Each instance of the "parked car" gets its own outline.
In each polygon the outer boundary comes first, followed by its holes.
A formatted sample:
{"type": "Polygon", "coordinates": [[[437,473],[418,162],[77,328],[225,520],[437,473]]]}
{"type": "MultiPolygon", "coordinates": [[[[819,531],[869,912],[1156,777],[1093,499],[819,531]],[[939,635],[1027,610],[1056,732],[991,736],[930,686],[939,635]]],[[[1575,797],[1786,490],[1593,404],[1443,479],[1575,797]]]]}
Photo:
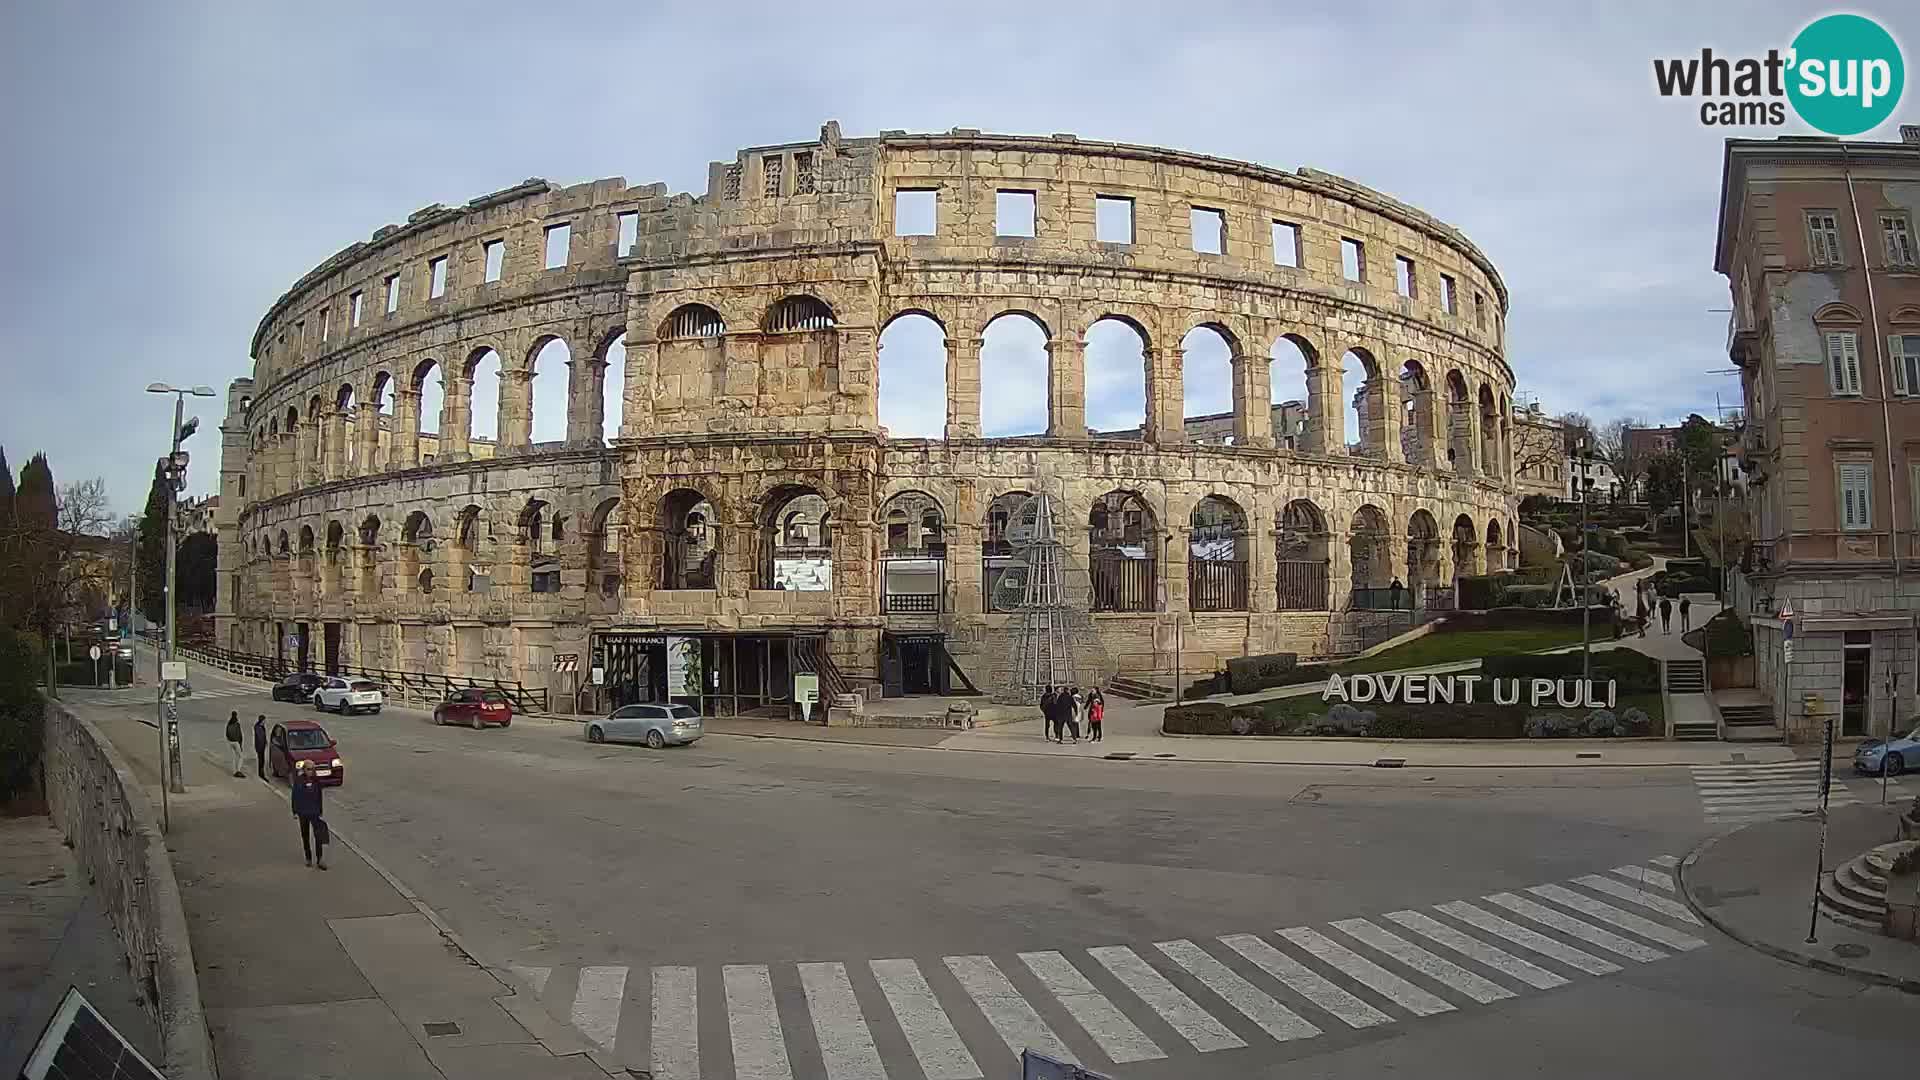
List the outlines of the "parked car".
{"type": "Polygon", "coordinates": [[[271,693],[272,700],[299,703],[309,703],[314,692],[327,681],[327,677],[312,672],[296,672],[289,675],[274,686],[271,693]]]}
{"type": "Polygon", "coordinates": [[[344,782],[344,764],[337,751],[337,744],[318,723],[304,719],[275,724],[270,730],[268,742],[268,767],[274,778],[289,777],[303,763],[314,772],[317,782],[324,786],[338,786],[344,782]]]}
{"type": "Polygon", "coordinates": [[[489,725],[503,727],[509,726],[512,718],[512,707],[510,699],[501,690],[470,688],[451,691],[445,700],[434,707],[434,720],[436,724],[463,724],[478,730],[489,725]]]}
{"type": "Polygon", "coordinates": [[[379,713],[384,705],[384,693],[379,685],[368,680],[331,676],[323,684],[312,691],[311,700],[316,710],[338,712],[344,715],[360,711],[379,713]]]}
{"type": "Polygon", "coordinates": [[[1911,767],[1920,767],[1920,725],[1904,736],[1886,740],[1870,739],[1860,744],[1854,755],[1854,767],[1857,772],[1879,775],[1883,768],[1889,776],[1899,776],[1911,767]]]}
{"type": "Polygon", "coordinates": [[[650,748],[659,749],[669,745],[689,745],[703,735],[703,724],[700,716],[693,708],[678,704],[635,704],[617,708],[606,717],[588,723],[585,734],[587,741],[593,743],[616,742],[642,742],[650,748]]]}

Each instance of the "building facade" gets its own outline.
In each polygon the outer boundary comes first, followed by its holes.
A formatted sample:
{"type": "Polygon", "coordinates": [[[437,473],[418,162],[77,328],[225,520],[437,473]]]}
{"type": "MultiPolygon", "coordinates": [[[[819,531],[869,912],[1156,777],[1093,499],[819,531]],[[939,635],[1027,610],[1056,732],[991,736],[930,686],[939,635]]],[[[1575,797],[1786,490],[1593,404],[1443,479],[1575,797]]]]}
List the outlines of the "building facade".
{"type": "Polygon", "coordinates": [[[1716,269],[1728,277],[1733,301],[1728,353],[1742,373],[1744,425],[1740,437],[1752,542],[1734,576],[1734,596],[1754,626],[1759,686],[1771,695],[1785,731],[1811,739],[1829,714],[1844,735],[1878,735],[1910,725],[1915,715],[1915,621],[1920,602],[1914,537],[1920,494],[1920,263],[1912,236],[1920,205],[1920,137],[1901,143],[1843,142],[1822,137],[1727,142],[1716,269]],[[1793,623],[1794,659],[1782,664],[1787,612],[1793,623]]]}
{"type": "Polygon", "coordinates": [[[712,166],[700,197],[608,180],[562,188],[534,180],[454,208],[432,206],[343,250],[297,282],[265,315],[252,342],[253,374],[232,384],[223,432],[219,630],[223,645],[322,668],[344,664],[545,684],[565,656],[606,669],[605,702],[650,698],[691,687],[710,713],[783,709],[796,670],[906,693],[996,681],[1005,670],[1024,574],[1015,528],[1029,494],[1048,492],[1107,670],[1167,670],[1178,633],[1189,671],[1249,652],[1342,652],[1368,613],[1345,611],[1352,588],[1432,583],[1506,564],[1515,527],[1504,285],[1491,263],[1455,229],[1379,193],[1315,170],[1290,172],[1159,148],[973,132],[847,139],[830,123],[815,141],[748,149],[712,166]],[[882,335],[906,318],[932,319],[944,339],[944,372],[910,376],[945,407],[942,438],[889,438],[878,419],[882,335]],[[1047,434],[982,438],[983,338],[1001,319],[1038,329],[1047,434]],[[1138,340],[1146,423],[1136,433],[1089,434],[1085,341],[1098,324],[1117,324],[1138,340]],[[1233,410],[1190,438],[1183,393],[1185,342],[1212,334],[1230,354],[1233,410]],[[536,438],[532,395],[546,373],[566,396],[565,431],[536,438]],[[1275,363],[1303,364],[1308,401],[1270,404],[1275,363]],[[1343,446],[1341,404],[1357,393],[1368,405],[1360,453],[1343,446]],[[1342,386],[1341,362],[1358,358],[1365,383],[1342,386]]]}
{"type": "Polygon", "coordinates": [[[1567,498],[1565,431],[1560,421],[1541,410],[1537,403],[1514,405],[1512,418],[1515,491],[1518,498],[1537,496],[1555,500],[1567,498]]]}

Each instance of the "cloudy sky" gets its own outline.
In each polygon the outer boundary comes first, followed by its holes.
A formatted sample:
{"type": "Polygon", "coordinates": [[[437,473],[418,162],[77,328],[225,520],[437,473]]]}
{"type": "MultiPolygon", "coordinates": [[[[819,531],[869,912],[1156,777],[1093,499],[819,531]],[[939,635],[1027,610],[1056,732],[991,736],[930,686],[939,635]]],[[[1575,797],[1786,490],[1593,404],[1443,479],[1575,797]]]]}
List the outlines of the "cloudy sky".
{"type": "MultiPolygon", "coordinates": [[[[1290,168],[1312,165],[1388,192],[1459,226],[1493,258],[1512,291],[1509,344],[1522,395],[1550,409],[1668,420],[1738,397],[1723,354],[1726,288],[1711,266],[1723,130],[1701,127],[1694,106],[1653,93],[1650,59],[1715,50],[1749,56],[1785,42],[1824,5],[1786,4],[1401,4],[1003,4],[571,4],[127,3],[19,0],[0,14],[7,242],[0,246],[0,354],[7,364],[0,439],[14,468],[45,449],[62,481],[104,475],[119,509],[137,510],[167,433],[168,404],[141,391],[152,380],[213,385],[223,397],[205,404],[192,490],[213,486],[217,421],[229,379],[249,373],[249,337],[264,310],[295,278],[344,245],[433,201],[454,204],[534,175],[565,183],[616,175],[698,192],[708,164],[744,146],[809,138],[831,117],[851,136],[959,126],[1160,144],[1290,168]]],[[[1001,380],[987,405],[989,429],[1012,430],[1032,420],[1034,376],[1001,380]]],[[[1893,4],[1872,13],[1906,42],[1920,40],[1920,21],[1893,4]]],[[[1094,422],[1126,412],[1128,385],[1094,389],[1094,422]]],[[[887,393],[890,424],[908,430],[933,415],[887,393]]],[[[888,339],[890,364],[918,349],[906,329],[888,339]]]]}

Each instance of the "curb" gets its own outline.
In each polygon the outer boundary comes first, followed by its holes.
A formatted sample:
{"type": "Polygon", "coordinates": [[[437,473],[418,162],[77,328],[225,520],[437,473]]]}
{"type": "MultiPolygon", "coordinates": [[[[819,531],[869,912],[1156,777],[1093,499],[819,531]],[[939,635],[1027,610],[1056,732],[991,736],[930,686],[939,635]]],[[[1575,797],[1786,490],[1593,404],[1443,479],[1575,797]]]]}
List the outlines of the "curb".
{"type": "Polygon", "coordinates": [[[1851,978],[1874,985],[1886,986],[1910,994],[1920,995],[1920,978],[1901,976],[1805,954],[1789,947],[1773,944],[1736,930],[1696,900],[1687,884],[1687,871],[1723,837],[1754,826],[1749,825],[1704,840],[1686,855],[1675,869],[1679,894],[1693,911],[1718,931],[1741,945],[1790,964],[1851,978]]]}

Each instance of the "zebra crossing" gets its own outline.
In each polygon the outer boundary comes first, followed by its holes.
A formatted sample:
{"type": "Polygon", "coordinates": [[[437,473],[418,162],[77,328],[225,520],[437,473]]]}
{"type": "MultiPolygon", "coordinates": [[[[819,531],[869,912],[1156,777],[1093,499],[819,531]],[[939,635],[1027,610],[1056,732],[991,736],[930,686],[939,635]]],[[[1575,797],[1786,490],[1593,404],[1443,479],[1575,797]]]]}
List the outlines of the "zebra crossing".
{"type": "Polygon", "coordinates": [[[510,971],[552,1016],[567,1020],[605,1055],[660,1080],[783,1080],[819,1076],[840,1080],[985,1080],[1029,1047],[1070,1063],[1126,1076],[1126,1066],[1192,1054],[1228,1053],[1316,1038],[1330,1031],[1374,1029],[1555,990],[1706,946],[1697,917],[1676,898],[1671,855],[1521,890],[1327,923],[1192,939],[981,955],[691,967],[515,966],[510,971]]]}
{"type": "MultiPolygon", "coordinates": [[[[67,696],[76,703],[94,706],[138,706],[153,707],[156,695],[151,685],[118,690],[92,690],[68,691],[67,696]]],[[[224,698],[265,695],[270,692],[268,687],[218,686],[205,688],[196,688],[192,694],[180,699],[183,703],[224,698]]]]}
{"type": "MultiPolygon", "coordinates": [[[[1691,771],[1707,823],[1719,825],[1736,825],[1777,819],[1818,809],[1822,763],[1816,759],[1766,764],[1694,766],[1691,771]]],[[[1844,766],[1836,766],[1828,805],[1843,806],[1879,801],[1881,782],[1878,777],[1857,777],[1844,766]]],[[[1903,780],[1888,781],[1889,799],[1909,799],[1920,793],[1903,780]]]]}

